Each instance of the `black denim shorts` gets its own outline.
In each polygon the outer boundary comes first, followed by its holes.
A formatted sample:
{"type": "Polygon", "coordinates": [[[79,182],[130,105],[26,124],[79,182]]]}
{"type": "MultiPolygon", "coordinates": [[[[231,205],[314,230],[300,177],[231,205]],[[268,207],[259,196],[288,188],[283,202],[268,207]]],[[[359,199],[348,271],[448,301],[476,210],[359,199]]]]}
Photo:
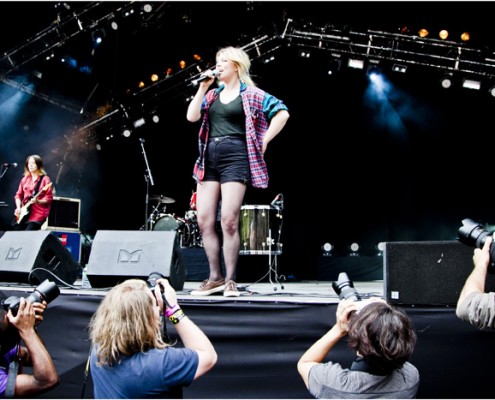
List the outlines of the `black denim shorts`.
{"type": "Polygon", "coordinates": [[[249,179],[249,164],[247,152],[247,147],[245,137],[239,136],[222,136],[224,137],[210,138],[208,141],[205,158],[205,168],[204,181],[217,181],[222,184],[226,182],[236,182],[247,183],[249,179]]]}

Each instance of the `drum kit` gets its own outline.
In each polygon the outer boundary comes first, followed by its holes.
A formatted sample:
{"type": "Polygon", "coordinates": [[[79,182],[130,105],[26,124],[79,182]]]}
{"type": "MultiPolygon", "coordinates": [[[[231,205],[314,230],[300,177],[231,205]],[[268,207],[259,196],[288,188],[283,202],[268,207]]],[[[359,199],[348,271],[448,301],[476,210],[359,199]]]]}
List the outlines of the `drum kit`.
{"type": "Polygon", "coordinates": [[[150,221],[153,231],[175,231],[179,234],[180,242],[180,246],[183,248],[196,247],[203,247],[203,244],[201,235],[197,221],[197,212],[193,210],[186,211],[184,218],[177,217],[175,214],[166,213],[166,208],[168,204],[172,204],[176,201],[169,197],[158,195],[160,196],[151,196],[150,199],[157,202],[150,216],[150,221]]]}
{"type": "MultiPolygon", "coordinates": [[[[282,254],[283,246],[281,242],[283,199],[283,195],[279,194],[270,205],[243,205],[241,208],[239,224],[240,242],[240,255],[269,255],[269,269],[267,274],[271,283],[276,283],[280,284],[277,269],[277,256],[282,254]]],[[[203,240],[199,229],[195,207],[196,193],[193,193],[190,203],[191,210],[186,211],[184,218],[179,218],[174,214],[166,213],[167,204],[173,204],[175,200],[165,196],[151,196],[150,199],[157,202],[149,218],[150,225],[154,231],[176,231],[179,235],[181,248],[203,247],[203,240]]]]}

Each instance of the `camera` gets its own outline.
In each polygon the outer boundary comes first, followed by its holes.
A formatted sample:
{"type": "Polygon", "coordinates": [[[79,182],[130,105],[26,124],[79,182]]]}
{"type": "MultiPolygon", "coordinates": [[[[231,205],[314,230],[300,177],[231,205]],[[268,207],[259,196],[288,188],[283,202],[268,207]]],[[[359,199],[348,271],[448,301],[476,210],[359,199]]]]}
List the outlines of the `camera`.
{"type": "MultiPolygon", "coordinates": [[[[492,233],[485,230],[482,225],[472,220],[472,219],[467,218],[462,220],[463,225],[459,228],[458,233],[458,237],[460,242],[464,244],[479,248],[482,248],[486,240],[486,237],[492,235],[492,233]]],[[[489,271],[493,273],[495,270],[495,246],[491,245],[490,248],[490,258],[489,271]]]]}
{"type": "MultiPolygon", "coordinates": [[[[157,272],[151,272],[146,281],[147,284],[151,291],[152,290],[153,291],[157,283],[157,280],[162,278],[166,278],[161,273],[157,272]]],[[[161,290],[163,293],[163,289],[161,286],[161,290]]]]}
{"type": "Polygon", "coordinates": [[[338,277],[337,281],[334,281],[332,284],[333,289],[339,297],[340,300],[346,299],[350,299],[356,302],[357,309],[356,312],[358,312],[364,307],[374,301],[370,299],[362,300],[361,296],[355,288],[352,281],[345,272],[341,272],[338,277]]]}
{"type": "MultiPolygon", "coordinates": [[[[60,293],[58,286],[54,283],[47,279],[38,286],[35,289],[26,299],[32,303],[46,301],[47,304],[56,298],[60,293]]],[[[11,310],[13,315],[16,316],[20,305],[21,298],[16,296],[11,296],[4,300],[3,300],[1,304],[5,311],[11,310]]]]}

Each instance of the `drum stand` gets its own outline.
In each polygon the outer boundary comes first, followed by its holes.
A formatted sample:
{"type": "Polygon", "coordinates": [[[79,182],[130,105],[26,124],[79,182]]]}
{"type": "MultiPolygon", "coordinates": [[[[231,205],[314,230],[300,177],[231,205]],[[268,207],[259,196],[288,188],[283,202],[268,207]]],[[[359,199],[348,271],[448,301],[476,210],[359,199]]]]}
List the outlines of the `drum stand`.
{"type": "MultiPolygon", "coordinates": [[[[274,242],[271,235],[271,229],[269,229],[268,246],[269,251],[268,266],[269,266],[268,273],[269,280],[273,287],[273,290],[276,291],[277,289],[276,285],[278,284],[283,291],[284,288],[283,284],[279,281],[278,268],[277,259],[278,251],[274,251],[273,264],[272,261],[272,245],[274,242]],[[273,274],[274,280],[271,279],[273,274]]],[[[280,231],[279,236],[280,238],[280,231]]]]}

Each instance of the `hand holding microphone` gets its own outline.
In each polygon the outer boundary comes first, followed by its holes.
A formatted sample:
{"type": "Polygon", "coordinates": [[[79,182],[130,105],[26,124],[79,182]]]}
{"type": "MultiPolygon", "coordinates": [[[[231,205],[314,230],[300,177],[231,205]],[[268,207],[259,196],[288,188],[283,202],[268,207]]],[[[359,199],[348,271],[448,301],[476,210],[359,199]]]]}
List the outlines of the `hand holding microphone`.
{"type": "Polygon", "coordinates": [[[217,70],[215,69],[213,70],[209,70],[204,73],[200,75],[200,77],[194,80],[192,80],[192,84],[193,86],[197,86],[199,83],[204,81],[207,80],[218,77],[220,74],[221,73],[217,70]]]}

